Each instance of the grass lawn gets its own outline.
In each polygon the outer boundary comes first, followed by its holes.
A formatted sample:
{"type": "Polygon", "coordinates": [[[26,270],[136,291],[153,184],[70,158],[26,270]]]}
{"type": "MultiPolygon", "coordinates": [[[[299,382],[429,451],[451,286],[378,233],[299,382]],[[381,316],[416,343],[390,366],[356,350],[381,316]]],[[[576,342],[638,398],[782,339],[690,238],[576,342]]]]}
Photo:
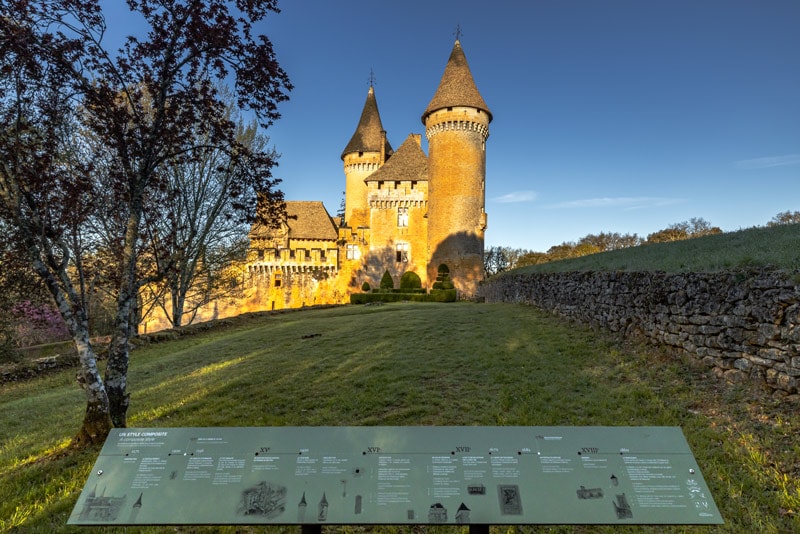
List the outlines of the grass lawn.
{"type": "MultiPolygon", "coordinates": [[[[131,357],[129,426],[142,427],[357,425],[626,425],[681,426],[727,524],[721,527],[677,527],[665,530],[677,532],[800,532],[800,427],[796,404],[782,404],[748,387],[725,385],[704,372],[652,347],[623,342],[528,307],[506,304],[471,304],[398,303],[379,306],[352,306],[269,315],[239,317],[229,326],[134,350],[131,357]]],[[[36,379],[0,386],[0,529],[24,532],[84,532],[64,526],[99,450],[73,451],[66,446],[80,424],[85,403],[71,371],[59,371],[36,379]]],[[[612,527],[523,527],[519,531],[576,532],[612,531],[612,527]]],[[[97,529],[91,532],[193,532],[219,529],[131,528],[97,529]]],[[[370,529],[395,532],[456,532],[454,527],[370,529]]],[[[227,532],[298,532],[299,528],[237,528],[227,532]]],[[[629,527],[626,531],[662,532],[665,528],[629,527]]],[[[492,532],[507,532],[507,527],[495,527],[492,532]]],[[[368,529],[346,528],[349,533],[368,529]]]]}

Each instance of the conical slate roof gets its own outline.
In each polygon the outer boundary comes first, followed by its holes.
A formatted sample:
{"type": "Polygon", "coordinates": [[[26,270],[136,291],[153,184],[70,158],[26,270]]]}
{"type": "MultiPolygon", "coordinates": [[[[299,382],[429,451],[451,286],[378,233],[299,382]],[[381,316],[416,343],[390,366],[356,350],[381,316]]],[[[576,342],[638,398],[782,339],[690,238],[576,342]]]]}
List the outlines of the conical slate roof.
{"type": "Polygon", "coordinates": [[[492,115],[476,86],[459,40],[456,40],[438,88],[434,96],[428,105],[421,119],[423,124],[431,113],[440,109],[459,106],[476,108],[486,112],[491,120],[492,115]]]}
{"type": "MultiPolygon", "coordinates": [[[[373,87],[370,86],[358,125],[355,132],[342,153],[341,158],[344,159],[345,154],[356,152],[380,152],[383,127],[381,122],[373,87]]],[[[392,154],[392,149],[387,139],[385,142],[385,154],[387,158],[392,154]]]]}
{"type": "Polygon", "coordinates": [[[376,171],[369,175],[365,180],[366,182],[373,181],[401,181],[405,180],[414,181],[428,181],[428,175],[427,158],[421,148],[418,139],[414,134],[410,134],[390,159],[376,171]]]}

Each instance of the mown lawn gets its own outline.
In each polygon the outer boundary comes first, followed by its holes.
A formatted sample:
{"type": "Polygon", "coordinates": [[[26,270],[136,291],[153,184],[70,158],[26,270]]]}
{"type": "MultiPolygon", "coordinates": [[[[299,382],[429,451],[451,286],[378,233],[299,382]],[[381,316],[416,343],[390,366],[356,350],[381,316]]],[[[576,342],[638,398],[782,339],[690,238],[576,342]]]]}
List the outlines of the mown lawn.
{"type": "MultiPolygon", "coordinates": [[[[397,303],[380,306],[354,306],[238,318],[232,325],[137,349],[132,355],[130,374],[131,407],[129,425],[141,427],[352,425],[630,425],[681,426],[727,523],[721,527],[674,527],[674,532],[800,532],[800,447],[797,405],[778,402],[749,387],[722,384],[705,372],[655,348],[621,341],[528,307],[506,304],[470,304],[397,303]]],[[[82,417],[84,402],[70,370],[0,387],[0,530],[31,532],[86,531],[64,526],[99,450],[73,451],[67,446],[82,417]]],[[[522,531],[575,532],[611,531],[610,527],[547,527],[518,528],[522,531]]],[[[104,532],[215,531],[220,529],[91,529],[104,532]]],[[[453,527],[421,527],[413,529],[370,529],[397,532],[455,532],[453,527]]],[[[665,528],[629,527],[628,531],[664,532],[665,528]]],[[[240,529],[228,532],[275,532],[288,529],[240,529]]]]}

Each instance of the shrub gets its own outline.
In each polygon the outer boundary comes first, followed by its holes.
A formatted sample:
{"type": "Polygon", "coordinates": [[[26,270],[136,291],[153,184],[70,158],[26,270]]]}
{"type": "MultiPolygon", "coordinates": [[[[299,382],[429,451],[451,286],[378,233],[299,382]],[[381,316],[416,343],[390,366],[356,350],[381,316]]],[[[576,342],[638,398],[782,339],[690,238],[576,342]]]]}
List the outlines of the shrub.
{"type": "Polygon", "coordinates": [[[419,293],[396,293],[392,292],[374,293],[357,293],[350,295],[350,300],[351,304],[364,304],[372,302],[399,302],[403,301],[424,302],[456,302],[456,290],[442,290],[440,291],[433,291],[429,294],[419,293]]]}
{"type": "Polygon", "coordinates": [[[388,270],[386,270],[383,275],[380,282],[380,290],[390,290],[394,288],[394,281],[388,270]]]}
{"type": "Polygon", "coordinates": [[[455,302],[457,297],[457,293],[455,289],[444,289],[440,290],[434,290],[427,296],[429,297],[428,301],[437,302],[455,302]]]}
{"type": "Polygon", "coordinates": [[[15,321],[14,339],[18,346],[28,346],[54,342],[70,339],[68,330],[60,314],[52,305],[35,303],[30,301],[22,301],[15,304],[10,308],[15,321]]]}
{"type": "Polygon", "coordinates": [[[421,279],[415,272],[411,271],[406,271],[402,276],[400,282],[400,289],[403,290],[417,289],[421,288],[421,279]]]}
{"type": "Polygon", "coordinates": [[[454,285],[449,275],[449,267],[445,264],[441,264],[438,268],[436,282],[433,283],[432,288],[434,290],[454,290],[454,285]]]}
{"type": "Polygon", "coordinates": [[[370,284],[366,281],[362,284],[361,288],[362,292],[368,293],[371,289],[370,284]]]}

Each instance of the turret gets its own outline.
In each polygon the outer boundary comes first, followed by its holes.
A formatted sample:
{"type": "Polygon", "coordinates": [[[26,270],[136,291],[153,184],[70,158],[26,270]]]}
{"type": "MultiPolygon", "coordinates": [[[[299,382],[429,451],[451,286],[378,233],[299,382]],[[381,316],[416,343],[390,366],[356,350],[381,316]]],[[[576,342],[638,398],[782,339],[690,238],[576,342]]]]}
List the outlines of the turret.
{"type": "Polygon", "coordinates": [[[393,151],[386,137],[386,133],[382,125],[374,92],[374,87],[370,86],[358,125],[355,132],[341,155],[343,161],[346,180],[345,199],[345,224],[354,229],[359,226],[366,226],[369,220],[367,198],[367,187],[364,180],[381,166],[393,151]]]}
{"type": "Polygon", "coordinates": [[[485,208],[485,147],[492,115],[476,86],[460,43],[456,40],[438,88],[422,116],[429,147],[428,248],[430,259],[428,266],[428,280],[435,280],[439,265],[444,264],[448,266],[451,278],[461,297],[469,297],[475,294],[479,283],[483,278],[483,260],[484,236],[487,223],[485,208]]]}

